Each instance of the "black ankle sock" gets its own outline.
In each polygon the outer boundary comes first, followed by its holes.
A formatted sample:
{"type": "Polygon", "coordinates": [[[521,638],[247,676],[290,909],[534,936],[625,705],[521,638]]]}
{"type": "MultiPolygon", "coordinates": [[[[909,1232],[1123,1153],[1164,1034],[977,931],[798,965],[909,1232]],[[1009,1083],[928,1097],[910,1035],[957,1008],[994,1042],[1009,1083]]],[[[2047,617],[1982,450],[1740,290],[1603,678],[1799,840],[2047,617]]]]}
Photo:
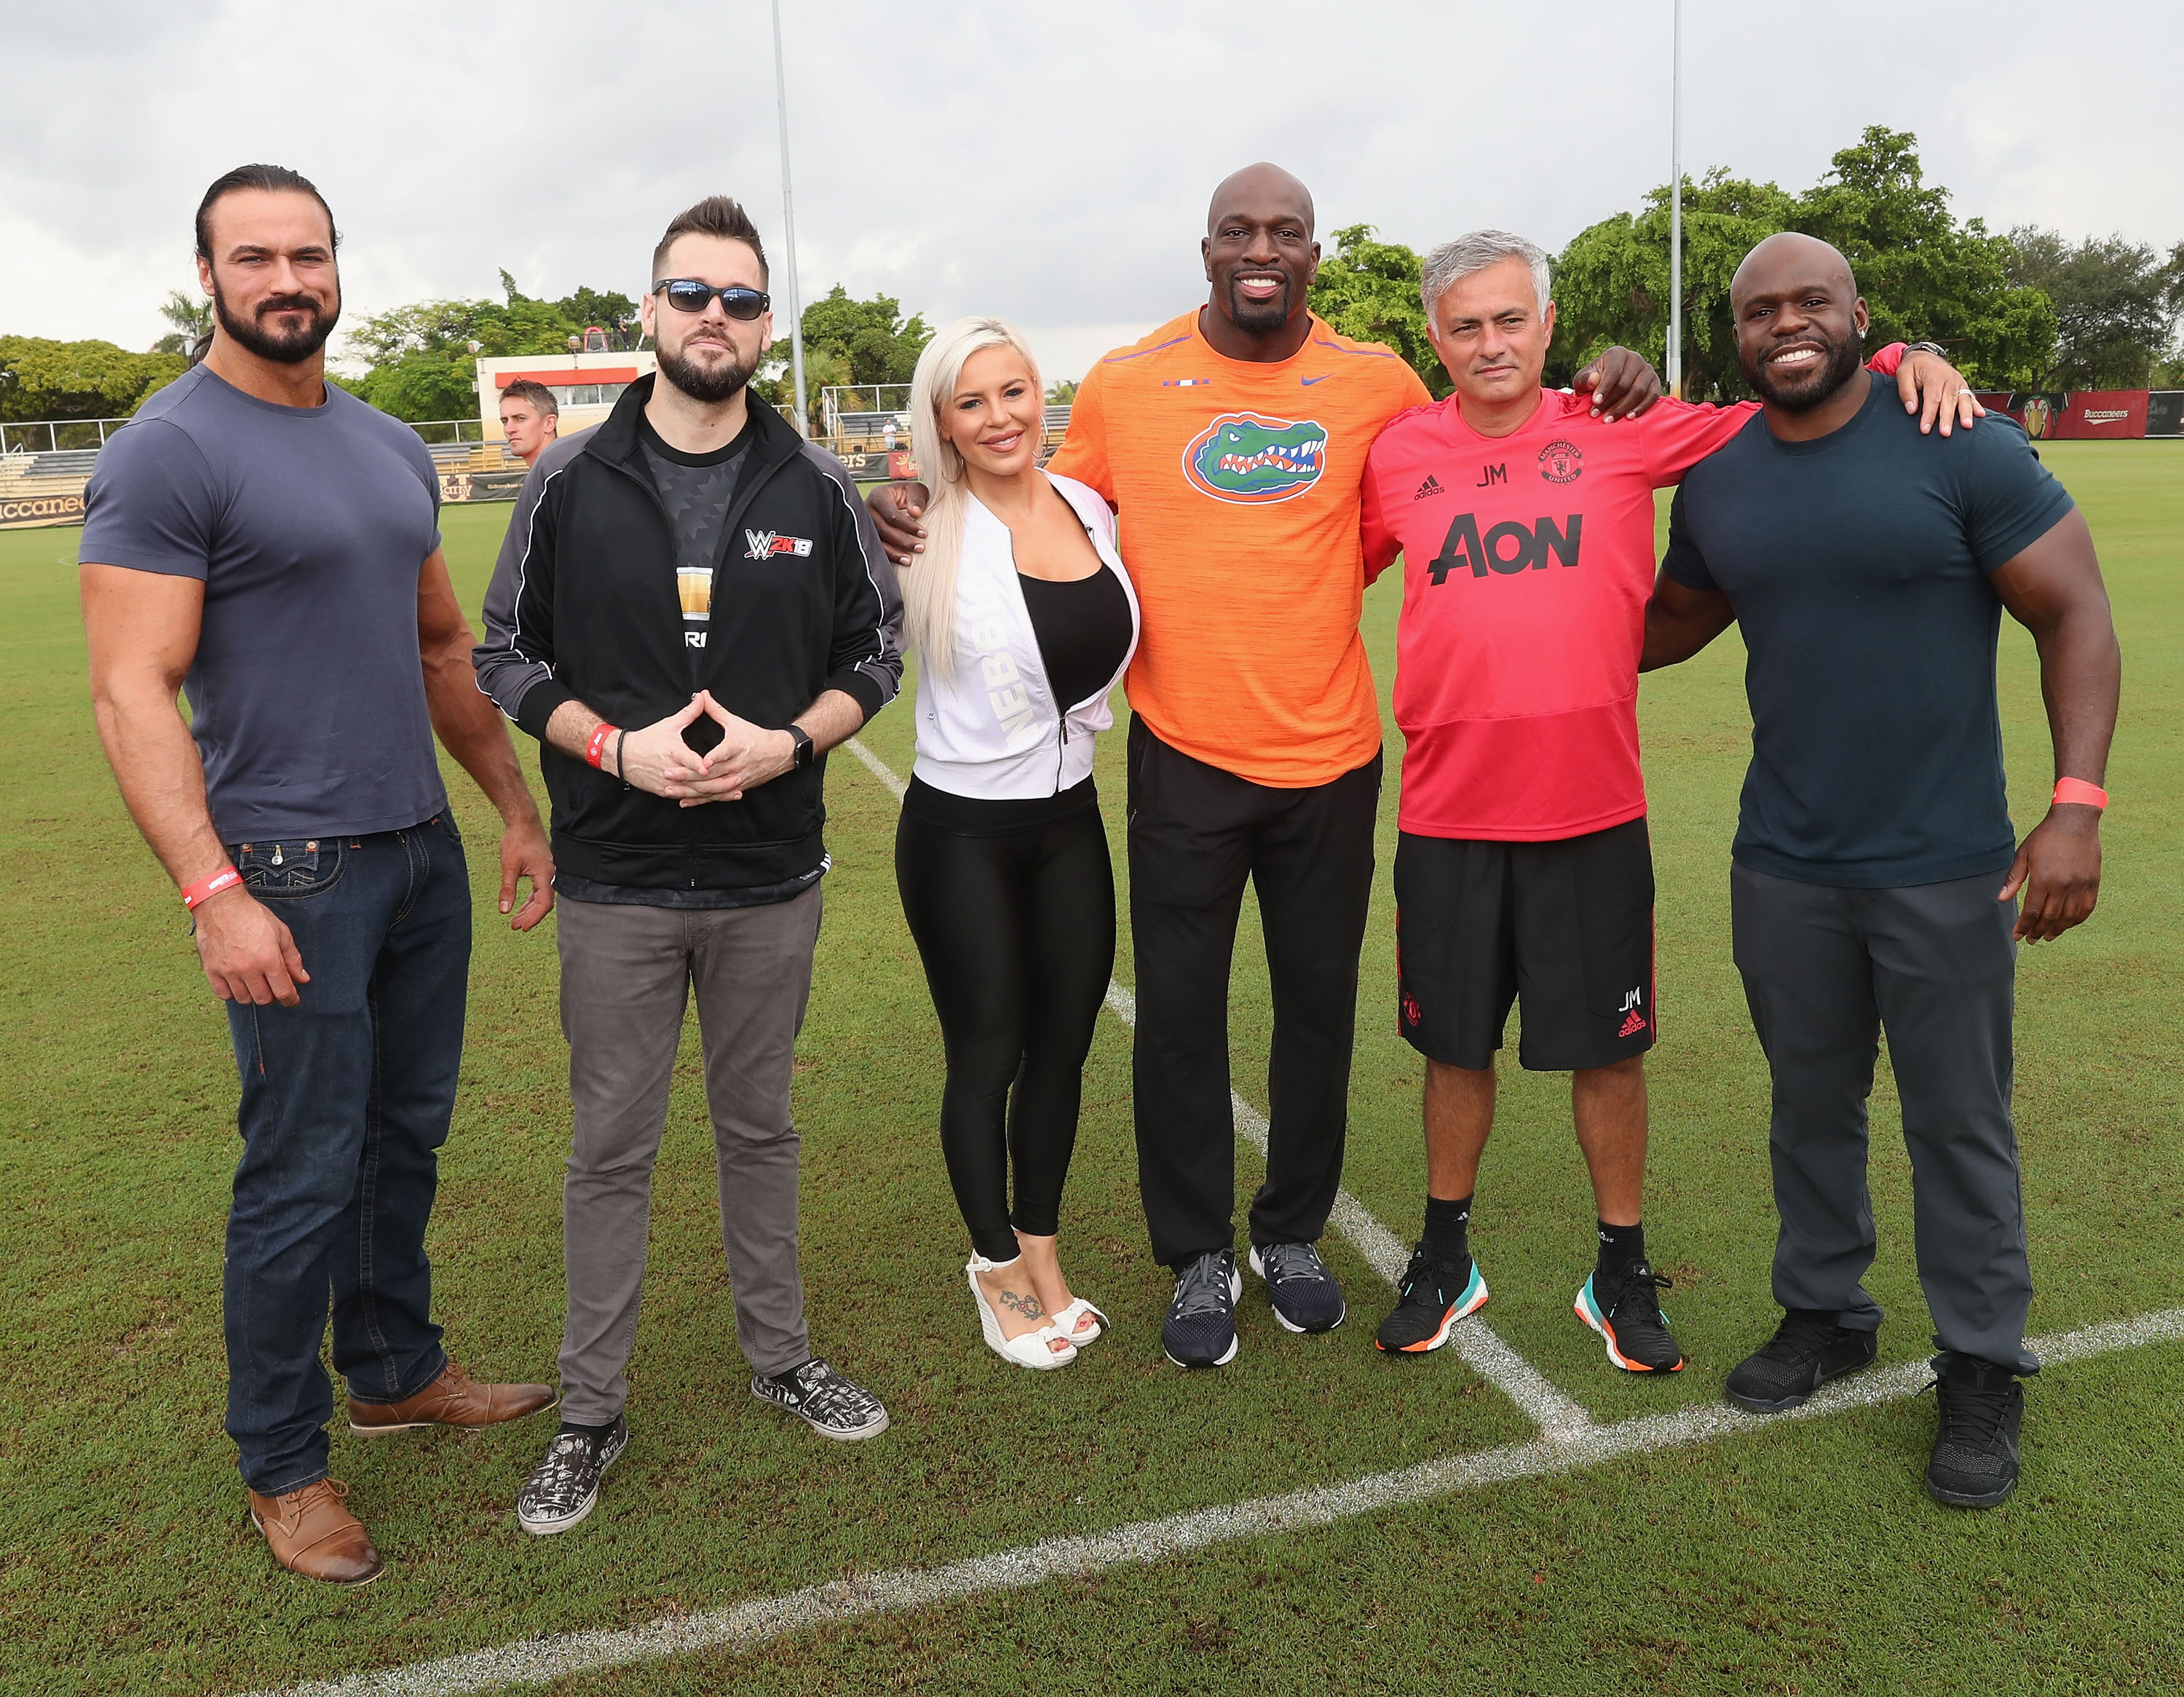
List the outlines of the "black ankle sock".
{"type": "Polygon", "coordinates": [[[1642,1222],[1624,1226],[1612,1226],[1603,1221],[1596,1222],[1599,1244],[1597,1271],[1603,1274],[1619,1271],[1646,1261],[1642,1222]]]}
{"type": "Polygon", "coordinates": [[[1444,1200],[1429,1196],[1426,1205],[1425,1221],[1421,1246],[1431,1258],[1460,1267],[1468,1261],[1468,1225],[1474,1198],[1469,1195],[1457,1200],[1444,1200]]]}
{"type": "Polygon", "coordinates": [[[616,1422],[612,1420],[600,1425],[586,1425],[566,1420],[561,1421],[560,1430],[564,1433],[579,1433],[595,1442],[602,1439],[610,1433],[616,1422]]]}

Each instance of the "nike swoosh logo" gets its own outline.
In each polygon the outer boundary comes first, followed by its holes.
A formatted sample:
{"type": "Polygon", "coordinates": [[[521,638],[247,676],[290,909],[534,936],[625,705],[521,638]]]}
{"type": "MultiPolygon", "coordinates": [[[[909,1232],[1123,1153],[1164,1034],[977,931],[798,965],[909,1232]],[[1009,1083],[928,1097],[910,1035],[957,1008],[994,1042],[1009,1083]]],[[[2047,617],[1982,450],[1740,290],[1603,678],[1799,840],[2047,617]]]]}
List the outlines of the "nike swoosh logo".
{"type": "Polygon", "coordinates": [[[1325,380],[1325,373],[1322,376],[1301,378],[1301,385],[1309,387],[1325,380]]]}

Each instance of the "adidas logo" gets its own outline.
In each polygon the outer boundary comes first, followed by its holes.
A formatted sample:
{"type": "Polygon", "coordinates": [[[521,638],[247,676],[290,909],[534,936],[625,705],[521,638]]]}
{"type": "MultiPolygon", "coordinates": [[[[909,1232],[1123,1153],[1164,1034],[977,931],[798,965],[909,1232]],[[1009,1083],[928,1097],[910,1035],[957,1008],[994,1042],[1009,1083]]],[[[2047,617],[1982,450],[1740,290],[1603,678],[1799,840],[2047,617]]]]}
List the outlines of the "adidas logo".
{"type": "Polygon", "coordinates": [[[1634,1007],[1628,1013],[1618,1033],[1618,1038],[1628,1038],[1646,1029],[1646,1021],[1634,1007]]]}
{"type": "Polygon", "coordinates": [[[1429,475],[1414,492],[1413,500],[1420,500],[1444,492],[1442,487],[1435,476],[1429,475]]]}

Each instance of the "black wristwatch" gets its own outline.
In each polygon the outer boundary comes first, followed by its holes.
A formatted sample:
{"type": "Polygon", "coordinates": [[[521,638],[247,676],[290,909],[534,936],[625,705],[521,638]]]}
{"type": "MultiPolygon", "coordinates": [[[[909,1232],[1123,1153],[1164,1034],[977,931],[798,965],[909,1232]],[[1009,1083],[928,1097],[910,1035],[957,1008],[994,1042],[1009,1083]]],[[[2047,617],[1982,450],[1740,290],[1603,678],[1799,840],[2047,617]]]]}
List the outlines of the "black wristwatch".
{"type": "Polygon", "coordinates": [[[1920,352],[1945,359],[1948,358],[1947,350],[1936,342],[1921,341],[1907,344],[1906,353],[1920,352]]]}
{"type": "Polygon", "coordinates": [[[792,770],[803,770],[812,765],[816,757],[812,738],[802,727],[792,722],[786,729],[793,742],[792,770]]]}

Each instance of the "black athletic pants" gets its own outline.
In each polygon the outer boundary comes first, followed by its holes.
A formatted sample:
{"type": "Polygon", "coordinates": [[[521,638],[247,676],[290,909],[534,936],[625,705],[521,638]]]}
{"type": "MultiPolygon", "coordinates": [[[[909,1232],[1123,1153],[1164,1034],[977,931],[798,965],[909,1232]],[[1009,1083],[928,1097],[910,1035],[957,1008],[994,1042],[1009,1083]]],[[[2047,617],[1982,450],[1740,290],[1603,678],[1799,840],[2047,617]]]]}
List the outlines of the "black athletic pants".
{"type": "Polygon", "coordinates": [[[1096,805],[1045,825],[985,837],[951,833],[905,812],[899,824],[895,864],[903,910],[922,958],[944,1035],[947,1069],[941,1116],[942,1145],[955,1194],[976,1249],[990,1260],[1013,1260],[1019,1250],[1012,1227],[1040,1237],[1056,1233],[1060,1200],[1076,1135],[1083,1067],[1112,968],[1116,942],[1115,896],[1105,830],[1096,805]],[[1010,1209],[1010,1167],[1014,1166],[1015,1206],[1010,1209]]]}
{"type": "Polygon", "coordinates": [[[1134,716],[1128,732],[1128,849],[1135,969],[1134,1109],[1142,1196],[1156,1259],[1172,1268],[1234,1243],[1234,1143],[1227,1021],[1232,952],[1246,877],[1257,892],[1272,983],[1274,1022],[1268,1084],[1270,1131],[1267,1178],[1251,1206],[1250,1235],[1254,1244],[1317,1241],[1340,1188],[1360,957],[1370,899],[1381,757],[1325,785],[1293,790],[1262,786],[1195,759],[1163,743],[1134,716]]]}

